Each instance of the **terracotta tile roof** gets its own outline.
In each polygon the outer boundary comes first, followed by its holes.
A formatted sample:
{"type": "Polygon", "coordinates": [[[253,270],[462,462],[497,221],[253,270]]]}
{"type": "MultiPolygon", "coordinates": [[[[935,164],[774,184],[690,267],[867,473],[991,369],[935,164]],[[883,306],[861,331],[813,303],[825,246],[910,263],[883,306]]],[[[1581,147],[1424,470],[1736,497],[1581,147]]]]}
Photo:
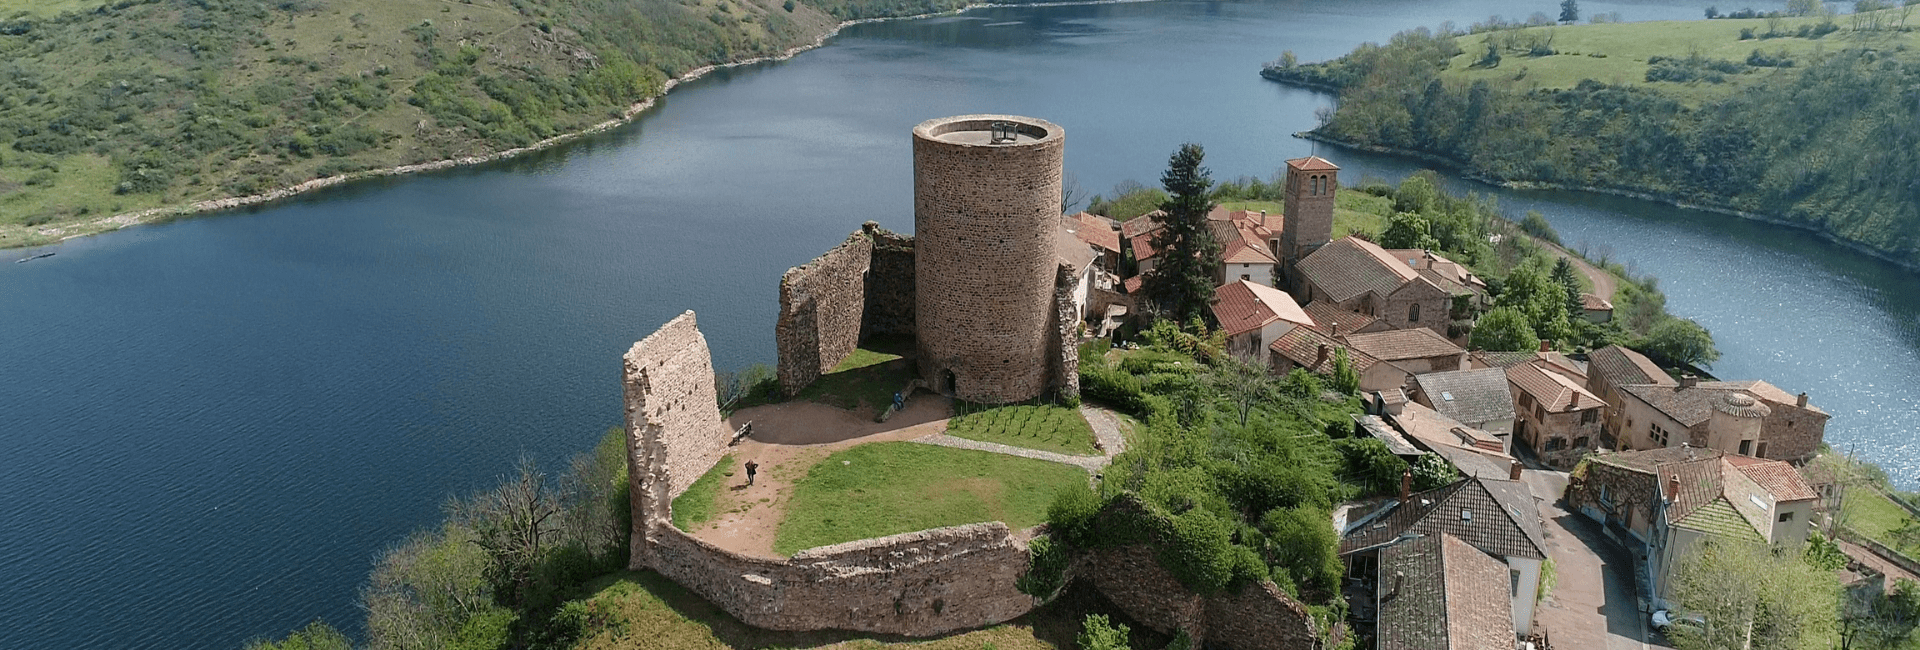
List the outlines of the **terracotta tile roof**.
{"type": "Polygon", "coordinates": [[[1481,552],[1459,538],[1444,534],[1415,537],[1381,550],[1378,568],[1377,648],[1385,650],[1504,650],[1514,645],[1511,600],[1502,596],[1509,590],[1508,568],[1504,563],[1481,552]]]}
{"type": "Polygon", "coordinates": [[[1603,400],[1572,380],[1558,373],[1549,371],[1532,364],[1523,364],[1506,369],[1508,380],[1515,386],[1530,395],[1549,412],[1562,412],[1570,410],[1568,406],[1574,406],[1573,410],[1595,409],[1604,406],[1603,400]]]}
{"type": "MultiPolygon", "coordinates": [[[[1746,380],[1727,382],[1699,382],[1699,387],[1716,388],[1727,388],[1745,391],[1767,402],[1783,405],[1797,405],[1797,396],[1789,394],[1785,391],[1763,380],[1746,380]]],[[[1806,409],[1826,416],[1824,411],[1809,403],[1806,409]]]]}
{"type": "Polygon", "coordinates": [[[1589,311],[1613,311],[1613,306],[1609,301],[1594,294],[1588,293],[1582,293],[1580,297],[1582,301],[1582,309],[1589,311]]]}
{"type": "Polygon", "coordinates": [[[1060,264],[1070,267],[1077,273],[1089,267],[1099,255],[1092,246],[1070,230],[1063,224],[1056,232],[1056,256],[1060,264]]]}
{"type": "MultiPolygon", "coordinates": [[[[1323,373],[1331,372],[1333,365],[1332,349],[1347,346],[1310,327],[1297,327],[1278,338],[1268,346],[1271,351],[1312,372],[1323,373]],[[1319,350],[1322,345],[1328,346],[1329,352],[1324,362],[1319,363],[1319,350]]],[[[1363,374],[1382,361],[1364,353],[1349,349],[1348,357],[1356,372],[1363,374]]]]}
{"type": "Polygon", "coordinates": [[[1138,261],[1150,259],[1156,256],[1158,251],[1152,246],[1152,232],[1132,237],[1130,240],[1131,247],[1134,253],[1134,259],[1138,261]]]}
{"type": "Polygon", "coordinates": [[[1413,494],[1407,503],[1395,505],[1384,514],[1364,518],[1344,532],[1339,551],[1344,555],[1389,542],[1405,533],[1434,535],[1445,533],[1457,536],[1481,551],[1492,555],[1544,559],[1544,540],[1537,508],[1532,494],[1524,483],[1481,477],[1469,477],[1440,488],[1413,494]]]}
{"type": "Polygon", "coordinates": [[[1491,368],[1505,369],[1529,363],[1534,360],[1537,353],[1533,352],[1503,351],[1490,351],[1476,350],[1471,353],[1472,358],[1491,368]]]}
{"type": "Polygon", "coordinates": [[[1084,212],[1065,217],[1068,228],[1082,241],[1106,251],[1117,253],[1121,252],[1120,239],[1116,224],[1108,218],[1084,212]]]}
{"type": "Polygon", "coordinates": [[[1505,371],[1499,368],[1481,369],[1432,373],[1413,376],[1414,381],[1422,393],[1432,402],[1435,410],[1453,419],[1474,424],[1513,419],[1516,415],[1512,394],[1505,371]]]}
{"type": "Polygon", "coordinates": [[[1762,487],[1778,501],[1796,501],[1817,499],[1818,495],[1796,469],[1789,464],[1781,461],[1734,455],[1729,455],[1724,458],[1744,474],[1762,487]]]}
{"type": "Polygon", "coordinates": [[[1310,156],[1302,158],[1288,160],[1286,163],[1289,168],[1305,171],[1336,171],[1340,169],[1337,165],[1317,156],[1310,156]]]}
{"type": "Polygon", "coordinates": [[[1589,352],[1588,365],[1590,376],[1603,379],[1609,384],[1616,387],[1639,384],[1651,384],[1676,387],[1678,383],[1644,355],[1630,349],[1616,345],[1609,345],[1589,352]]]}
{"type": "Polygon", "coordinates": [[[1622,393],[1636,398],[1672,418],[1683,426],[1690,427],[1709,420],[1715,410],[1737,410],[1749,417],[1764,417],[1770,413],[1770,408],[1750,394],[1719,382],[1711,382],[1717,386],[1700,384],[1690,388],[1655,385],[1629,385],[1621,387],[1622,393]],[[1730,403],[1730,399],[1739,402],[1742,398],[1753,403],[1749,404],[1730,403]]]}
{"type": "Polygon", "coordinates": [[[1289,295],[1274,288],[1250,281],[1237,281],[1220,286],[1215,293],[1216,299],[1211,308],[1220,327],[1229,336],[1234,336],[1263,327],[1277,320],[1282,320],[1311,327],[1314,322],[1293,300],[1289,295]]]}
{"type": "Polygon", "coordinates": [[[1383,298],[1397,291],[1408,282],[1424,281],[1416,270],[1393,257],[1371,242],[1349,236],[1324,245],[1296,264],[1299,272],[1335,302],[1344,302],[1370,291],[1383,298]]]}
{"type": "Polygon", "coordinates": [[[1670,525],[1676,528],[1682,528],[1717,536],[1755,542],[1766,542],[1765,538],[1759,533],[1733,504],[1734,502],[1724,497],[1715,497],[1713,500],[1692,511],[1685,517],[1670,520],[1670,525]]]}
{"type": "Polygon", "coordinates": [[[1227,263],[1271,264],[1276,262],[1264,239],[1247,229],[1240,229],[1241,235],[1252,235],[1252,237],[1245,236],[1223,241],[1223,261],[1227,263]]]}
{"type": "Polygon", "coordinates": [[[1127,295],[1138,295],[1143,284],[1144,276],[1137,275],[1127,279],[1123,282],[1123,286],[1127,295]]]}
{"type": "Polygon", "coordinates": [[[1302,308],[1315,321],[1317,328],[1326,333],[1333,333],[1332,323],[1339,323],[1338,333],[1347,334],[1363,331],[1380,321],[1376,318],[1345,310],[1335,304],[1321,301],[1314,301],[1302,308]]]}
{"type": "Polygon", "coordinates": [[[1423,327],[1407,329],[1347,335],[1346,339],[1350,347],[1381,359],[1391,361],[1428,358],[1463,354],[1464,350],[1439,334],[1423,327]]]}
{"type": "Polygon", "coordinates": [[[1280,213],[1269,213],[1262,217],[1261,224],[1270,232],[1277,236],[1283,233],[1285,225],[1284,214],[1280,213]]]}
{"type": "Polygon", "coordinates": [[[1159,229],[1164,226],[1160,219],[1166,216],[1165,211],[1155,210],[1125,222],[1121,224],[1121,235],[1130,239],[1159,229]]]}

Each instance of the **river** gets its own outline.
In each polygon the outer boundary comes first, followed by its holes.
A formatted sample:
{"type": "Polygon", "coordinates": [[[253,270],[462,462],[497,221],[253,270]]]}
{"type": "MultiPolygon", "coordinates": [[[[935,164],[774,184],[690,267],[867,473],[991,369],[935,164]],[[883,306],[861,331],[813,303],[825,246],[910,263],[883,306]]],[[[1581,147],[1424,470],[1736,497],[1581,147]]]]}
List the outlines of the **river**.
{"type": "MultiPolygon", "coordinates": [[[[1261,80],[1258,66],[1291,48],[1305,61],[1332,57],[1405,28],[1557,10],[1551,0],[1282,2],[1160,3],[985,9],[953,17],[854,25],[824,47],[787,61],[727,69],[680,88],[634,124],[553,150],[486,166],[353,184],[254,209],[132,229],[0,257],[58,253],[26,264],[0,264],[0,521],[0,648],[235,648],[252,636],[281,634],[318,616],[360,635],[355,595],[380,551],[436,520],[444,498],[486,486],[524,454],[555,470],[620,420],[619,355],[635,340],[683,310],[695,309],[722,368],[772,360],[778,274],[827,249],[866,220],[911,230],[910,126],[930,117],[1002,111],[1043,117],[1066,128],[1068,173],[1093,192],[1130,179],[1152,183],[1180,142],[1201,142],[1216,178],[1267,174],[1314,145],[1292,138],[1330,98],[1261,80]]],[[[1713,369],[1725,378],[1764,378],[1833,412],[1828,441],[1884,464],[1906,485],[1920,484],[1920,450],[1909,441],[1920,411],[1920,294],[1913,277],[1797,232],[1629,200],[1570,193],[1494,191],[1508,210],[1540,209],[1571,241],[1606,245],[1640,271],[1659,275],[1673,311],[1708,325],[1726,356],[1713,369]]],[[[1581,8],[1639,20],[1695,17],[1707,3],[1631,4],[1588,1],[1581,8]]],[[[1351,179],[1404,176],[1412,163],[1321,148],[1351,179]]]]}

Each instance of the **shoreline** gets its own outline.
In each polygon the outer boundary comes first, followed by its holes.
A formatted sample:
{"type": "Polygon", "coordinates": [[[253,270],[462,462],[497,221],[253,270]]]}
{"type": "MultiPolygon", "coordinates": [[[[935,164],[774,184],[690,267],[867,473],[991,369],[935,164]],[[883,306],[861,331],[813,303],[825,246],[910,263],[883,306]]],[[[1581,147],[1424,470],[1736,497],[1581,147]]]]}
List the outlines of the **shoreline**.
{"type": "MultiPolygon", "coordinates": [[[[1891,265],[1910,273],[1920,273],[1920,262],[1910,262],[1897,259],[1887,253],[1840,237],[1815,226],[1770,215],[1723,207],[1693,203],[1644,191],[1596,186],[1582,186],[1542,181],[1504,181],[1490,177],[1461,162],[1439,155],[1413,150],[1359,143],[1331,137],[1311,131],[1294,132],[1295,137],[1358,151],[1413,159],[1436,164],[1466,180],[1509,190],[1551,190],[1595,193],[1649,201],[1677,208],[1735,217],[1750,221],[1791,228],[1809,233],[1842,248],[1891,265]]],[[[1276,80],[1276,82],[1291,85],[1295,84],[1276,80]]]]}
{"type": "Polygon", "coordinates": [[[911,15],[844,20],[811,41],[794,46],[775,54],[698,67],[665,81],[657,94],[626,108],[620,117],[603,121],[578,131],[557,135],[526,146],[474,156],[467,156],[356,172],[313,179],[259,194],[202,200],[182,205],[166,206],[124,213],[92,220],[34,229],[35,233],[53,240],[19,246],[0,245],[0,249],[31,249],[56,245],[72,239],[111,232],[137,225],[164,222],[172,219],[262,205],[354,181],[435,171],[494,162],[554,147],[587,136],[604,132],[631,123],[679,85],[696,80],[720,69],[787,60],[804,52],[821,47],[847,27],[860,24],[900,20],[913,20],[960,14],[977,9],[1019,7],[1047,7],[1151,2],[1156,0],[1071,0],[1058,2],[1026,3],[973,3],[953,10],[911,15]]]}

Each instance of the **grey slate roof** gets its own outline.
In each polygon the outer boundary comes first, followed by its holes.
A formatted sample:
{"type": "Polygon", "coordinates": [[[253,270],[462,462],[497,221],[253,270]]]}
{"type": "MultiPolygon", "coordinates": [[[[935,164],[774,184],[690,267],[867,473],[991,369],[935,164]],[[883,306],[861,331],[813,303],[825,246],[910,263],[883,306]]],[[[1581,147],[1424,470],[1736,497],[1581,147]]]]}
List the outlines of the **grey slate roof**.
{"type": "Polygon", "coordinates": [[[1417,375],[1413,378],[1422,393],[1431,401],[1434,410],[1455,420],[1477,426],[1492,421],[1514,419],[1516,412],[1505,371],[1496,367],[1487,369],[1442,372],[1417,375]]]}
{"type": "Polygon", "coordinates": [[[1615,387],[1640,384],[1651,384],[1673,386],[1678,383],[1644,355],[1617,345],[1609,345],[1589,352],[1589,375],[1603,379],[1609,384],[1615,387]]]}
{"type": "Polygon", "coordinates": [[[1344,533],[1339,552],[1344,555],[1389,542],[1407,532],[1431,535],[1443,533],[1453,534],[1484,552],[1494,555],[1545,559],[1544,540],[1537,508],[1530,490],[1522,482],[1476,477],[1469,477],[1440,488],[1413,494],[1408,503],[1395,505],[1392,510],[1344,533]]]}

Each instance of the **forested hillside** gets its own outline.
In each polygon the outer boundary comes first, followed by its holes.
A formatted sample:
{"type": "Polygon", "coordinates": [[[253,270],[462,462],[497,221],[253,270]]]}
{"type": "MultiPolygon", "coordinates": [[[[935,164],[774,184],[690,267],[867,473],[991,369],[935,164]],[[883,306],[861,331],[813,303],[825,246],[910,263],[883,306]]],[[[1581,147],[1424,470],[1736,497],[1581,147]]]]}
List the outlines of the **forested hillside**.
{"type": "Polygon", "coordinates": [[[113,2],[0,0],[0,248],[44,243],[65,235],[108,227],[100,218],[141,209],[259,193],[324,176],[494,152],[527,145],[619,117],[630,106],[660,92],[664,80],[701,66],[775,54],[820,38],[844,18],[915,14],[957,8],[959,0],[403,0],[117,0],[113,2]]]}
{"type": "Polygon", "coordinates": [[[1544,183],[1649,194],[1676,202],[1747,212],[1812,228],[1911,266],[1920,265],[1920,51],[1912,5],[1847,16],[1781,16],[1684,22],[1529,27],[1488,22],[1467,29],[1405,32],[1383,46],[1368,44],[1333,62],[1297,64],[1289,53],[1262,71],[1271,80],[1339,90],[1341,104],[1314,133],[1339,142],[1422,152],[1496,181],[1544,183]]]}

